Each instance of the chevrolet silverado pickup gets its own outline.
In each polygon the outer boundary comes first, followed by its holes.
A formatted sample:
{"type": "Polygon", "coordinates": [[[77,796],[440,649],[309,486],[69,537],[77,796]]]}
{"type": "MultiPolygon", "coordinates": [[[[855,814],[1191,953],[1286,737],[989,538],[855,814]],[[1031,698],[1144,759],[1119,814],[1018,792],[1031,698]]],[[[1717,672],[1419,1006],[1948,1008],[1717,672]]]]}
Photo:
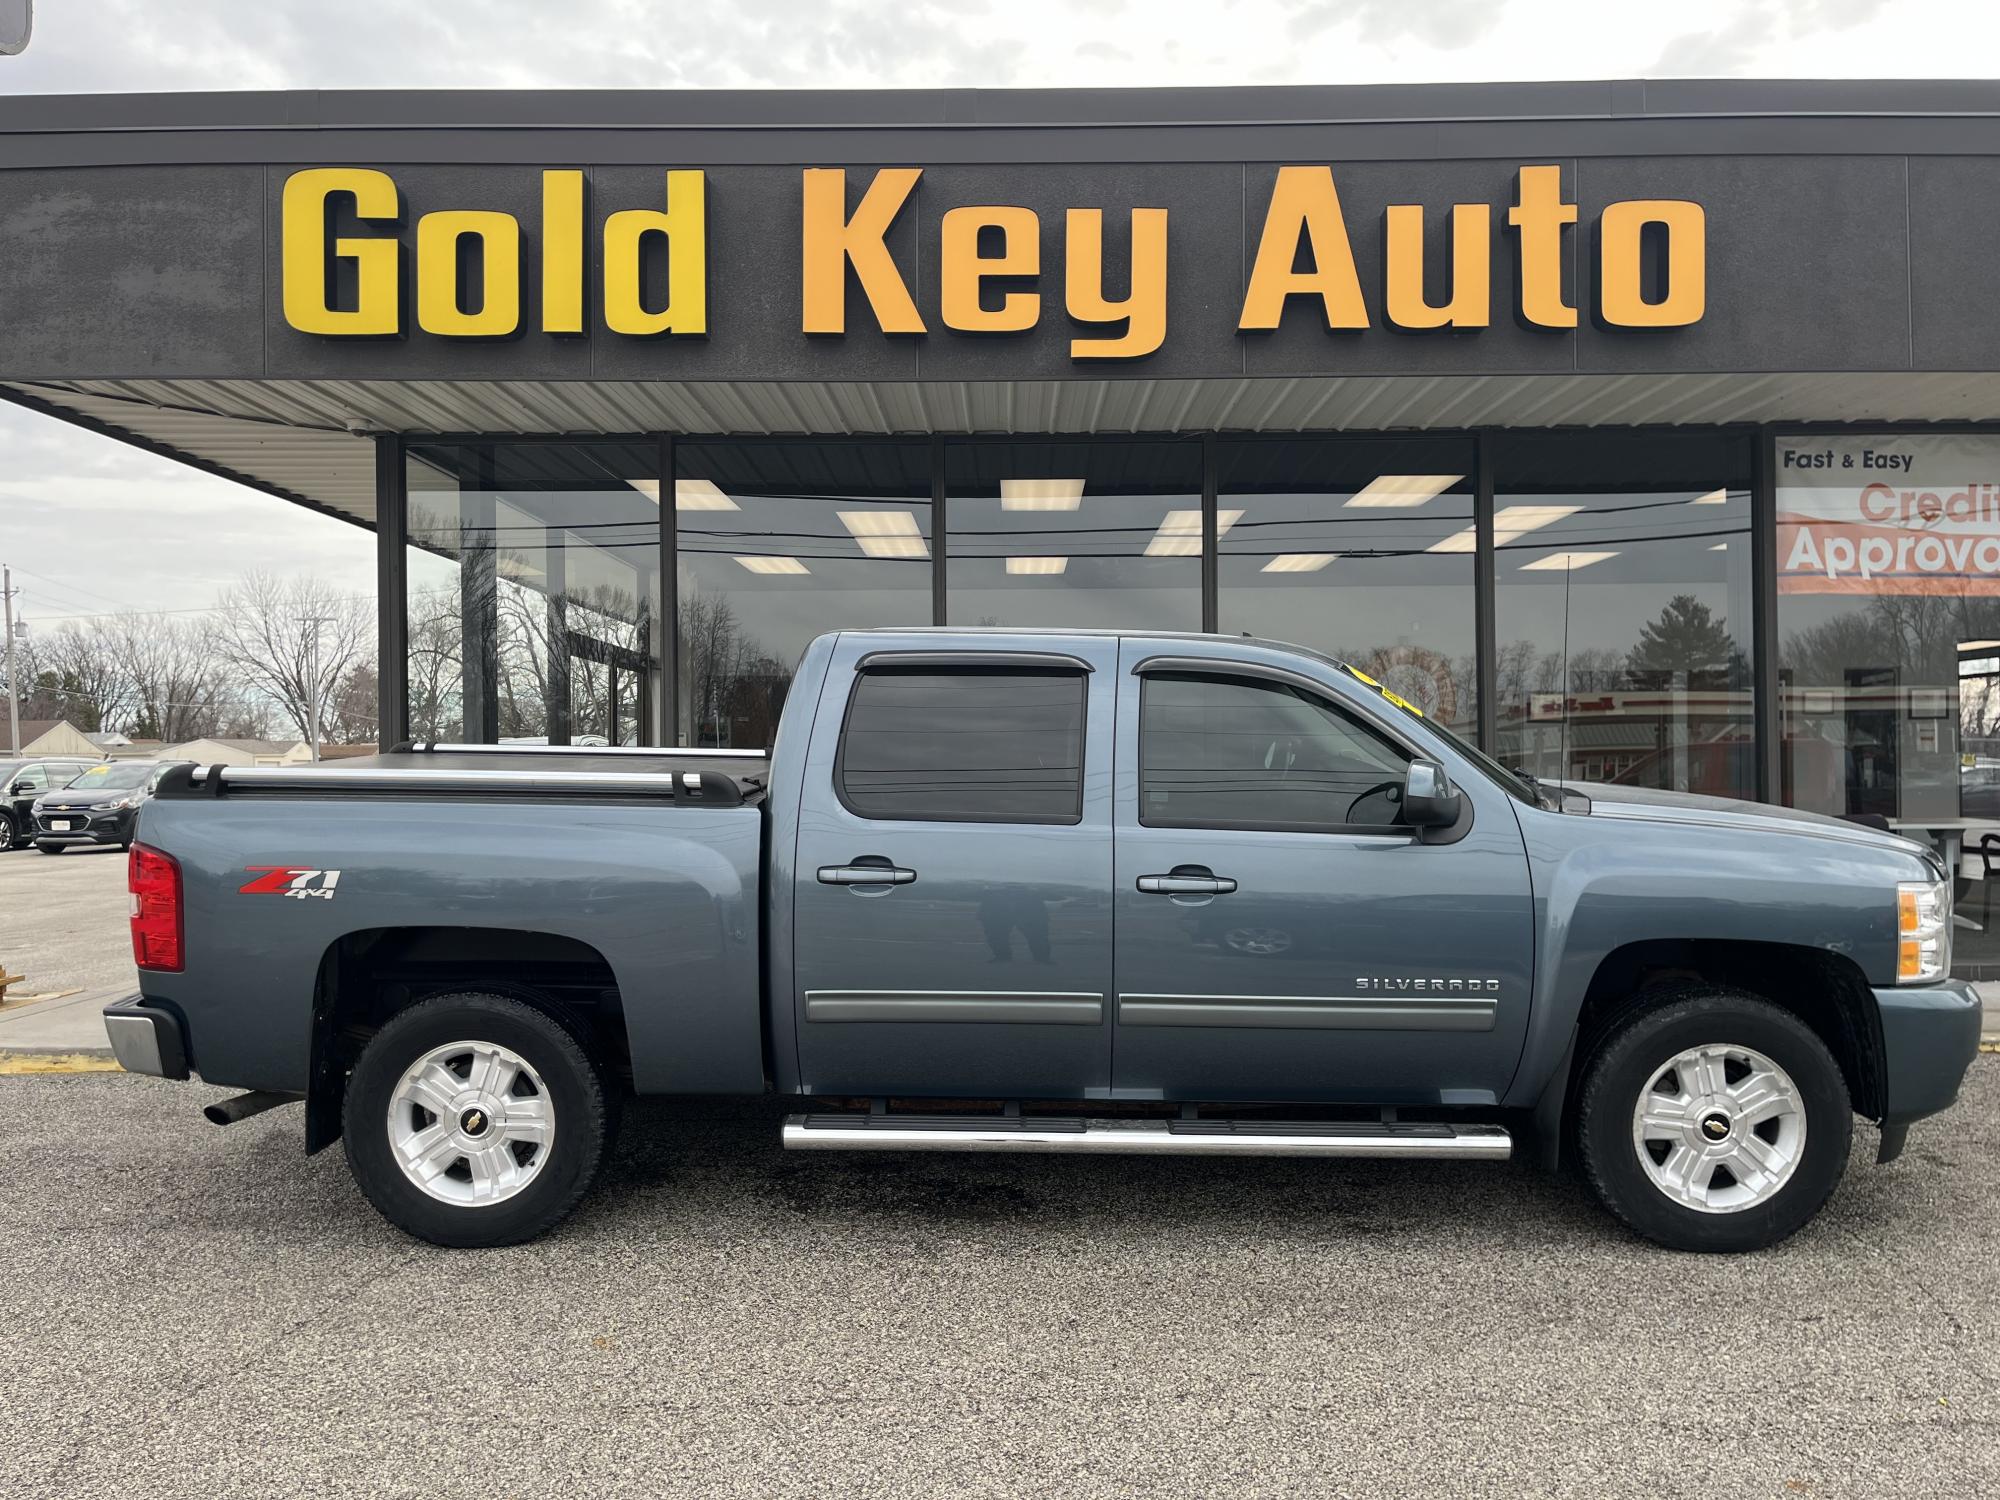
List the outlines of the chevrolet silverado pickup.
{"type": "Polygon", "coordinates": [[[382,1214],[414,1236],[457,1247],[518,1243],[561,1221],[600,1172],[626,1094],[787,1095],[786,1149],[1431,1158],[1578,1165],[1603,1203],[1632,1229],[1670,1247],[1735,1252],[1770,1245],[1811,1219],[1843,1176],[1857,1114],[1879,1126],[1878,1160],[1895,1157],[1913,1120],[1951,1105],[1978,1044],[1980,1005],[1950,973],[1951,888],[1924,847],[1862,826],[1762,805],[1617,787],[1544,784],[1507,770],[1339,660],[1259,639],[1159,634],[944,629],[829,633],[798,664],[771,752],[417,744],[337,767],[183,768],[143,808],[129,861],[139,993],[105,1014],[125,1068],[249,1090],[207,1109],[218,1124],[300,1100],[308,1153],[341,1138],[358,1184],[382,1214]]]}

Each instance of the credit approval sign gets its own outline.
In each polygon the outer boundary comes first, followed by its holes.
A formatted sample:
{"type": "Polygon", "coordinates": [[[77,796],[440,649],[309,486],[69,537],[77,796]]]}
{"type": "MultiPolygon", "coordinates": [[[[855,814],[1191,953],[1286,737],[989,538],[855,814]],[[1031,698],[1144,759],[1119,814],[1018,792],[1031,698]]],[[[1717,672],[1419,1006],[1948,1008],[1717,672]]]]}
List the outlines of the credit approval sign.
{"type": "Polygon", "coordinates": [[[1913,594],[2000,595],[2000,438],[1966,434],[1843,436],[1780,436],[1776,442],[1778,591],[1793,594],[1909,595],[1913,594]]]}

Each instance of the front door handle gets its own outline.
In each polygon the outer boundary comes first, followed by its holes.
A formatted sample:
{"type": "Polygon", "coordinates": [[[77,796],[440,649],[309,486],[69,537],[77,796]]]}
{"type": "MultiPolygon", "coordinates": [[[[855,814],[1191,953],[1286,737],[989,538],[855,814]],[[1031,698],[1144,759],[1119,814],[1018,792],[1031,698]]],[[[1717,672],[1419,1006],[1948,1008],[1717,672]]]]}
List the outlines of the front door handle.
{"type": "Polygon", "coordinates": [[[1238,889],[1235,879],[1207,874],[1177,873],[1144,875],[1137,878],[1137,888],[1140,892],[1173,895],[1211,895],[1232,893],[1238,889]]]}
{"type": "Polygon", "coordinates": [[[820,883],[832,885],[904,885],[916,882],[917,875],[914,870],[892,866],[886,863],[867,863],[857,862],[852,864],[823,866],[818,869],[817,878],[820,883]]]}

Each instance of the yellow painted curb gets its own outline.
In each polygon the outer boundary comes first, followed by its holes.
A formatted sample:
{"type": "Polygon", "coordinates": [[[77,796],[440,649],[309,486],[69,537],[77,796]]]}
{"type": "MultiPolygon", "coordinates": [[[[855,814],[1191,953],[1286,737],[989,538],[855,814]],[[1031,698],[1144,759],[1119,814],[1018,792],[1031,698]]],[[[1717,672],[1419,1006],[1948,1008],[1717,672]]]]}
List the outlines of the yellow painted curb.
{"type": "Polygon", "coordinates": [[[102,1054],[82,1053],[38,1053],[0,1052],[0,1076],[97,1073],[123,1071],[114,1057],[102,1054]]]}

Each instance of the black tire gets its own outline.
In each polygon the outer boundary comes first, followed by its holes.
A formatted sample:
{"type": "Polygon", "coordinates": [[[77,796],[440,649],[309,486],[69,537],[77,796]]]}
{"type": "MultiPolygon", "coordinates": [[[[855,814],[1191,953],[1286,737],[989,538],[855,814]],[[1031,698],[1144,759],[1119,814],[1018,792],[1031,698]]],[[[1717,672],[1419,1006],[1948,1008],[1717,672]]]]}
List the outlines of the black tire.
{"type": "Polygon", "coordinates": [[[20,846],[18,844],[16,828],[11,815],[0,811],[0,855],[9,852],[20,846]]]}
{"type": "Polygon", "coordinates": [[[367,1042],[350,1075],[344,1101],[343,1136],[349,1166],[361,1190],[384,1217],[416,1238],[447,1247],[491,1247],[530,1241],[566,1218],[588,1190],[606,1159],[617,1101],[576,1034],[551,1016],[518,999],[485,993],[457,993],[430,998],[394,1016],[367,1042]],[[510,1049],[539,1074],[555,1124],[549,1157],[523,1189],[499,1202],[474,1206],[442,1202],[412,1181],[398,1163],[390,1135],[389,1106],[403,1075],[431,1050],[461,1041],[490,1042],[510,1049]]]}
{"type": "Polygon", "coordinates": [[[1688,985],[1650,994],[1610,1024],[1585,1069],[1577,1113],[1579,1155],[1590,1184],[1604,1205],[1630,1228],[1661,1245],[1687,1251],[1738,1253],[1766,1248],[1790,1236],[1819,1212],[1845,1172],[1851,1144],[1853,1120],[1850,1098],[1840,1067],[1822,1040],[1800,1018],[1756,996],[1707,985],[1688,985]],[[1763,1198],[1732,1211],[1709,1212],[1679,1202],[1649,1176],[1634,1138],[1634,1113],[1642,1094],[1662,1068],[1686,1049],[1719,1044],[1754,1049],[1789,1074],[1804,1112],[1804,1144],[1789,1177],[1763,1198]]]}
{"type": "Polygon", "coordinates": [[[35,846],[40,853],[47,855],[57,855],[64,852],[64,846],[39,844],[35,846]]]}

